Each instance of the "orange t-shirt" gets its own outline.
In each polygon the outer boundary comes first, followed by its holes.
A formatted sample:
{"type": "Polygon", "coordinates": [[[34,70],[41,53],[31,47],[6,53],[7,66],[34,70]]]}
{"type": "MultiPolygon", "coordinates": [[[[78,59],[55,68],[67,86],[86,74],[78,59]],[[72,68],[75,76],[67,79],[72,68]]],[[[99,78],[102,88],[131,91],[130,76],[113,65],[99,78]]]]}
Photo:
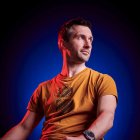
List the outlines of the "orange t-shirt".
{"type": "Polygon", "coordinates": [[[115,83],[113,79],[109,75],[100,73],[96,71],[89,68],[86,68],[80,72],[72,77],[65,77],[60,74],[57,75],[57,76],[50,80],[44,82],[40,84],[34,92],[31,98],[27,108],[29,110],[38,113],[43,116],[45,116],[45,122],[44,122],[41,136],[40,140],[61,140],[66,136],[77,136],[81,134],[85,129],[87,129],[96,118],[98,98],[101,96],[108,95],[114,95],[117,99],[117,91],[115,83]]]}

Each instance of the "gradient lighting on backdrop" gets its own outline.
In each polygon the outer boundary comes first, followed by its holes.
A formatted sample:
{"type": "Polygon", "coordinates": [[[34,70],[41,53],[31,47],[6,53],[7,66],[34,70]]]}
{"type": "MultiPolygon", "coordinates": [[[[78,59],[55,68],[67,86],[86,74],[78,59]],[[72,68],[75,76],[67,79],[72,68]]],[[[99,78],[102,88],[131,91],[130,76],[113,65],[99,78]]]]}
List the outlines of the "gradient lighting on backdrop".
{"type": "MultiPolygon", "coordinates": [[[[6,66],[11,68],[6,70],[9,74],[7,78],[10,84],[9,88],[10,88],[9,98],[11,98],[11,101],[9,101],[9,105],[15,104],[17,110],[7,110],[7,114],[11,115],[19,121],[23,116],[26,111],[27,104],[33,92],[40,82],[50,79],[60,72],[62,64],[62,59],[61,55],[57,46],[57,33],[58,25],[48,25],[48,28],[36,25],[36,27],[30,30],[28,26],[20,27],[20,32],[16,32],[13,36],[16,36],[20,35],[18,43],[14,39],[14,37],[11,40],[11,48],[8,48],[5,53],[8,56],[6,60],[6,66]],[[11,50],[16,47],[15,51],[11,50]]],[[[126,138],[125,134],[129,132],[129,128],[133,114],[133,93],[134,83],[132,83],[133,79],[133,74],[131,77],[131,68],[130,70],[131,65],[128,65],[127,55],[129,55],[129,52],[124,52],[123,48],[125,44],[121,35],[116,35],[120,38],[114,38],[116,37],[108,26],[107,29],[110,32],[107,35],[107,31],[103,32],[102,27],[98,25],[95,29],[93,48],[90,60],[87,64],[87,66],[92,68],[103,73],[106,73],[112,76],[116,82],[118,89],[119,100],[115,118],[114,126],[111,130],[105,137],[106,139],[111,140],[122,140],[126,138]],[[127,93],[127,99],[125,98],[127,93]],[[109,34],[112,33],[112,36],[109,34]]],[[[41,131],[43,120],[37,127],[34,131],[29,138],[30,140],[35,139],[39,139],[41,131]]]]}

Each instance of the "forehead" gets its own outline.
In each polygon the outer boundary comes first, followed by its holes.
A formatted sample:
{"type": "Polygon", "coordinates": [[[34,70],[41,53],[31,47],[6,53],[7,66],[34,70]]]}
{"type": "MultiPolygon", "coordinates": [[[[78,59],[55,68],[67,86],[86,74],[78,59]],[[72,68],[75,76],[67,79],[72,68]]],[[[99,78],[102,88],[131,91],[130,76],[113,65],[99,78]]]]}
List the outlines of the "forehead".
{"type": "Polygon", "coordinates": [[[88,36],[92,36],[92,33],[89,27],[81,25],[74,25],[70,28],[69,32],[73,34],[83,34],[88,36]]]}

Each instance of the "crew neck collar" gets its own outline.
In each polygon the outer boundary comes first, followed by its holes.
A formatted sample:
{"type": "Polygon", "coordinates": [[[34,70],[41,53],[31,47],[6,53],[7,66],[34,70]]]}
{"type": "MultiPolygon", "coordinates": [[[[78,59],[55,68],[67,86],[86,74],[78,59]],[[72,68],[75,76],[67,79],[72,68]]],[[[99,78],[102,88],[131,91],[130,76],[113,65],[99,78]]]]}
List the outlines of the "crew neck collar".
{"type": "Polygon", "coordinates": [[[76,74],[71,77],[65,76],[60,73],[59,75],[58,73],[58,77],[62,78],[63,79],[69,79],[67,80],[73,79],[79,75],[84,72],[88,69],[90,68],[86,67],[85,68],[76,74]]]}

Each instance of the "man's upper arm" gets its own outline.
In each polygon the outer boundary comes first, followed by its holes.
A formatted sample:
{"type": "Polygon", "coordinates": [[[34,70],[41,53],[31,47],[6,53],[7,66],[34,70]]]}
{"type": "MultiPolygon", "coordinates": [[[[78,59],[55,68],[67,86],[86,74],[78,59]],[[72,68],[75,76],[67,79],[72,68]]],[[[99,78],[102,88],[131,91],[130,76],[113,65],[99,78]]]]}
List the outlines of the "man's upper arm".
{"type": "Polygon", "coordinates": [[[100,113],[105,111],[111,113],[113,113],[114,115],[117,104],[116,99],[117,98],[113,95],[104,95],[105,96],[101,96],[99,99],[98,104],[98,114],[100,114],[100,113]]]}
{"type": "Polygon", "coordinates": [[[32,129],[36,127],[36,126],[40,121],[42,118],[42,116],[38,116],[40,115],[34,112],[32,112],[28,110],[20,123],[24,128],[24,129],[28,129],[28,130],[32,131],[32,129]]]}

